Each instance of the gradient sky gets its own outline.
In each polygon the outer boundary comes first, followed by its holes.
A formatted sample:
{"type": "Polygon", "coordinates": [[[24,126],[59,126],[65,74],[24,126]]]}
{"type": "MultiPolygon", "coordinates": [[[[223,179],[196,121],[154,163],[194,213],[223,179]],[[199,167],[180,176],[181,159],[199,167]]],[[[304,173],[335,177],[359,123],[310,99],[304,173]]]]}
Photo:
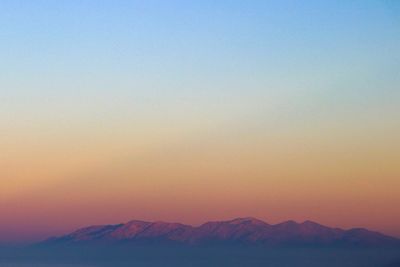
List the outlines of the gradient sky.
{"type": "Polygon", "coordinates": [[[272,223],[290,219],[299,221],[310,219],[324,224],[346,228],[360,226],[400,236],[400,5],[397,0],[277,1],[148,1],[98,0],[32,1],[0,0],[0,242],[28,241],[37,240],[90,224],[117,223],[134,219],[178,221],[191,224],[242,216],[254,216],[272,223]]]}

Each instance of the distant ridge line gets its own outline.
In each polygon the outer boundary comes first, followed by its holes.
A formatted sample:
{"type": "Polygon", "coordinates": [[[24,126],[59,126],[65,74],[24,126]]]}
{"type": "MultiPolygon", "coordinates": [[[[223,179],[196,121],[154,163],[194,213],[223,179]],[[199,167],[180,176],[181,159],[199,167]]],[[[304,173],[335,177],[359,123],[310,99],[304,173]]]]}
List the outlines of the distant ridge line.
{"type": "Polygon", "coordinates": [[[328,246],[332,245],[339,246],[343,245],[362,246],[400,246],[400,239],[362,228],[354,228],[347,230],[329,227],[309,220],[300,223],[290,220],[275,224],[270,224],[254,217],[241,217],[223,221],[211,221],[195,226],[174,222],[132,220],[126,223],[110,225],[95,225],[82,228],[63,236],[51,238],[41,243],[45,245],[68,244],[114,244],[118,243],[131,244],[160,244],[171,243],[187,245],[230,244],[255,245],[281,246],[290,245],[302,246],[306,245],[313,246],[328,246]]]}

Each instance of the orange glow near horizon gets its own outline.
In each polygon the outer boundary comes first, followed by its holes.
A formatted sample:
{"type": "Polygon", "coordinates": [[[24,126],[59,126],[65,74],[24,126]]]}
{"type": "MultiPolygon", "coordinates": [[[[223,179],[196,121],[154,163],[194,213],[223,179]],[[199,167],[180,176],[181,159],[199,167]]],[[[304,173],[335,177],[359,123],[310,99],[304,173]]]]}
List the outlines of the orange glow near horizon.
{"type": "MultiPolygon", "coordinates": [[[[36,151],[32,149],[13,151],[16,155],[14,165],[9,162],[8,176],[13,178],[2,182],[1,192],[2,198],[0,229],[9,229],[1,234],[10,239],[38,239],[72,230],[90,224],[117,223],[135,219],[177,221],[193,224],[198,224],[208,220],[217,220],[247,216],[257,217],[271,223],[292,219],[300,221],[309,219],[328,225],[346,228],[355,227],[364,227],[399,236],[398,223],[400,219],[396,203],[400,203],[398,192],[400,182],[396,178],[400,171],[396,158],[399,146],[394,135],[391,141],[385,129],[370,130],[369,136],[382,142],[372,144],[370,139],[359,137],[364,129],[353,127],[351,131],[333,130],[335,126],[321,122],[292,136],[291,126],[260,132],[239,131],[228,134],[219,132],[209,133],[200,138],[196,135],[183,137],[171,134],[166,141],[149,136],[153,141],[144,141],[140,144],[128,144],[131,137],[124,139],[112,138],[110,142],[94,139],[80,143],[57,145],[47,142],[36,151]],[[24,157],[19,157],[24,151],[31,154],[24,157]]],[[[158,137],[166,137],[163,132],[158,137]]]]}

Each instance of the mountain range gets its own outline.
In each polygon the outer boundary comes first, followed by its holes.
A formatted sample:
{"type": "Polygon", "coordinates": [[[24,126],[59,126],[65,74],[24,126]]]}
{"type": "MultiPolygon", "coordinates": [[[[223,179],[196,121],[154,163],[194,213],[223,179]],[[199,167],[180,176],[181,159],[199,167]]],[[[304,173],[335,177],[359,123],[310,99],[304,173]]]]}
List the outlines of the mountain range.
{"type": "Polygon", "coordinates": [[[230,244],[253,245],[280,246],[341,246],[345,245],[356,246],[400,246],[400,239],[362,228],[355,228],[347,230],[329,227],[310,221],[299,223],[292,221],[288,221],[277,224],[270,224],[255,218],[248,217],[224,221],[211,221],[198,226],[194,226],[178,223],[172,223],[159,221],[153,222],[134,220],[123,224],[109,225],[101,225],[86,227],[66,235],[48,239],[40,244],[53,245],[62,244],[67,245],[80,244],[178,244],[194,246],[203,245],[221,245],[230,244]]]}

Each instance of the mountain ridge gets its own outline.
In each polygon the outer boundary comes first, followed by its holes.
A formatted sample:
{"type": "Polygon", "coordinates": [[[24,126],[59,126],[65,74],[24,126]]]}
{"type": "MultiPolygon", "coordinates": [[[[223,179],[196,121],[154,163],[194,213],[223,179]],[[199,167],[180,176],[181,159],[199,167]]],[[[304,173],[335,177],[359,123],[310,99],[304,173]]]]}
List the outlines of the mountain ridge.
{"type": "Polygon", "coordinates": [[[354,228],[346,230],[339,228],[333,228],[309,220],[299,223],[291,220],[276,224],[271,224],[252,217],[242,217],[224,221],[211,221],[195,226],[174,222],[132,220],[126,223],[110,225],[97,225],[81,228],[68,234],[51,238],[40,243],[48,245],[63,244],[113,244],[117,243],[136,244],[151,243],[156,244],[171,243],[187,245],[234,244],[278,246],[291,245],[301,246],[305,245],[318,246],[343,245],[364,246],[400,246],[400,239],[362,228],[354,228]]]}

